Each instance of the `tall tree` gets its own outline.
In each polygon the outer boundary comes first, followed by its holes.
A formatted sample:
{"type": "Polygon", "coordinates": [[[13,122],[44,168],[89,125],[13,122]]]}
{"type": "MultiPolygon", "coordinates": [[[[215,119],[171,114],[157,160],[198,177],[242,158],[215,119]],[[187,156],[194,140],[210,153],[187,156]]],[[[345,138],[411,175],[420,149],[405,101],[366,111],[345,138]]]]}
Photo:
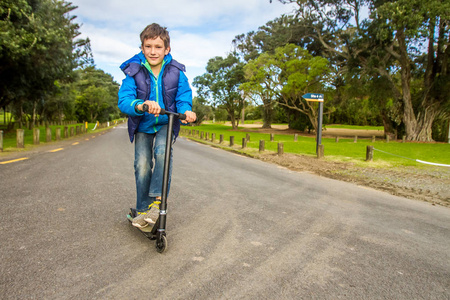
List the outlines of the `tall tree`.
{"type": "MultiPolygon", "coordinates": [[[[449,100],[448,84],[449,29],[450,9],[448,1],[436,0],[425,1],[417,0],[399,0],[395,1],[375,0],[279,0],[284,3],[298,3],[298,17],[310,19],[314,29],[314,38],[322,43],[330,55],[335,57],[342,63],[344,72],[358,76],[367,75],[373,78],[384,77],[389,83],[389,89],[384,98],[392,98],[401,105],[393,105],[400,108],[408,140],[427,141],[433,140],[431,130],[433,121],[449,100]],[[361,9],[365,6],[370,9],[370,18],[360,21],[361,9]]],[[[382,110],[386,116],[386,110],[382,110]]]]}
{"type": "Polygon", "coordinates": [[[435,0],[424,1],[416,0],[399,0],[394,2],[386,2],[375,8],[371,16],[381,25],[376,32],[376,36],[381,43],[378,47],[386,51],[386,56],[392,59],[399,71],[387,73],[383,70],[379,70],[392,82],[393,87],[397,89],[396,94],[401,98],[403,106],[403,121],[405,125],[407,140],[432,141],[432,124],[435,119],[450,100],[450,5],[449,1],[435,0]],[[392,73],[399,74],[401,82],[401,88],[396,87],[392,73]]]}
{"type": "Polygon", "coordinates": [[[231,121],[232,127],[236,129],[239,123],[239,116],[244,105],[244,100],[239,89],[240,84],[244,81],[243,63],[239,59],[235,53],[231,53],[226,57],[216,57],[209,60],[206,68],[207,73],[194,78],[193,85],[198,88],[197,92],[200,97],[207,100],[214,105],[226,110],[231,121]]]}
{"type": "Polygon", "coordinates": [[[20,120],[24,107],[29,110],[29,114],[33,114],[40,107],[39,115],[45,115],[45,100],[57,90],[56,79],[62,82],[70,79],[72,71],[76,66],[76,52],[73,51],[76,46],[75,38],[79,35],[79,25],[74,22],[75,17],[69,15],[76,7],[65,1],[53,0],[21,0],[17,1],[5,0],[0,3],[0,27],[2,31],[2,39],[0,39],[0,106],[5,106],[13,100],[20,120]]]}
{"type": "Polygon", "coordinates": [[[119,116],[119,112],[117,106],[117,94],[120,86],[113,80],[112,76],[106,73],[102,70],[97,69],[93,66],[89,66],[82,69],[77,70],[78,79],[74,84],[77,93],[75,101],[75,113],[78,121],[86,121],[93,122],[98,121],[103,122],[108,121],[119,116]]]}
{"type": "Polygon", "coordinates": [[[329,63],[327,59],[309,54],[306,50],[292,44],[285,45],[287,46],[277,48],[274,54],[265,53],[261,55],[255,60],[251,62],[244,68],[247,82],[242,85],[243,89],[250,92],[258,93],[263,97],[266,90],[271,93],[280,105],[305,114],[309,119],[315,131],[318,127],[317,120],[317,108],[315,104],[302,99],[302,95],[309,92],[320,93],[328,93],[326,84],[329,79],[329,63]]]}

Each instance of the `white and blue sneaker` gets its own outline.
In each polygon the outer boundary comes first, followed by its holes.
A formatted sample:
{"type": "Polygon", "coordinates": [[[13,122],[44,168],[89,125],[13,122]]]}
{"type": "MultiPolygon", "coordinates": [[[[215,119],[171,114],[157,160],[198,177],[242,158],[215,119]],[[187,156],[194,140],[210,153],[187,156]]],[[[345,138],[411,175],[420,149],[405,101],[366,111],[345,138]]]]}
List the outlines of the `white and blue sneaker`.
{"type": "Polygon", "coordinates": [[[148,226],[149,224],[149,223],[145,221],[145,219],[147,215],[148,211],[144,212],[137,212],[137,216],[133,218],[132,223],[133,226],[140,228],[144,228],[148,226]]]}

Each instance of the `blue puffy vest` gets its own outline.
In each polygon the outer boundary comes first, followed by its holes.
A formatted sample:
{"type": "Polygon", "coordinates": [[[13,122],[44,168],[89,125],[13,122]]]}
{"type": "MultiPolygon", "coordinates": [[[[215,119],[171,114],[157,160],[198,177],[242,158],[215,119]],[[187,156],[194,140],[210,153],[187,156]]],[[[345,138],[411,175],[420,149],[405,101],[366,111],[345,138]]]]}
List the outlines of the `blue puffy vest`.
{"type": "MultiPolygon", "coordinates": [[[[164,68],[162,79],[163,100],[166,110],[176,112],[176,106],[175,99],[177,94],[180,72],[181,71],[185,72],[185,66],[172,59],[164,68]]],[[[139,63],[131,62],[123,67],[122,70],[125,74],[134,78],[137,88],[137,99],[149,100],[151,89],[151,82],[150,75],[147,69],[139,63]]],[[[128,132],[130,137],[130,141],[133,142],[135,134],[139,126],[142,116],[130,117],[128,119],[128,132]]],[[[180,129],[180,119],[174,118],[173,131],[175,138],[177,137],[180,129]]]]}

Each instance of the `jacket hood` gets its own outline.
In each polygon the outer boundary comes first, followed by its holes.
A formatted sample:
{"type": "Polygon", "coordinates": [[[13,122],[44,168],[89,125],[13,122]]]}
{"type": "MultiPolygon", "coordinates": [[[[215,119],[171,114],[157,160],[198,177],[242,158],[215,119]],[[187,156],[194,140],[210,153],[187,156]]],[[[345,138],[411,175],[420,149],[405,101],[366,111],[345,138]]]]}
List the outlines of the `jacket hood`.
{"type": "MultiPolygon", "coordinates": [[[[142,52],[140,52],[132,57],[121,64],[120,69],[126,74],[124,75],[134,76],[139,70],[141,65],[142,65],[146,62],[146,58],[142,52]]],[[[172,57],[170,53],[168,53],[164,58],[164,64],[168,64],[172,61],[172,57]]]]}

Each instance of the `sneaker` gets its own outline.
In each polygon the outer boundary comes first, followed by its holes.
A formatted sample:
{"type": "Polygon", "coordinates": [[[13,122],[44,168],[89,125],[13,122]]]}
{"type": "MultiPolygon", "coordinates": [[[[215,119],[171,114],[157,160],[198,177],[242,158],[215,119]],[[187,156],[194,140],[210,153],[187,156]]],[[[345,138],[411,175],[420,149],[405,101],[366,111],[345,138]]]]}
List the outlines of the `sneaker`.
{"type": "Polygon", "coordinates": [[[146,217],[147,213],[148,212],[141,212],[143,213],[138,213],[138,214],[132,221],[132,225],[139,228],[143,228],[148,226],[148,222],[147,222],[143,219],[146,217]]]}
{"type": "Polygon", "coordinates": [[[160,210],[159,209],[159,204],[162,202],[158,201],[155,201],[149,206],[150,210],[144,217],[144,221],[151,224],[155,224],[157,219],[158,219],[160,210]]]}

